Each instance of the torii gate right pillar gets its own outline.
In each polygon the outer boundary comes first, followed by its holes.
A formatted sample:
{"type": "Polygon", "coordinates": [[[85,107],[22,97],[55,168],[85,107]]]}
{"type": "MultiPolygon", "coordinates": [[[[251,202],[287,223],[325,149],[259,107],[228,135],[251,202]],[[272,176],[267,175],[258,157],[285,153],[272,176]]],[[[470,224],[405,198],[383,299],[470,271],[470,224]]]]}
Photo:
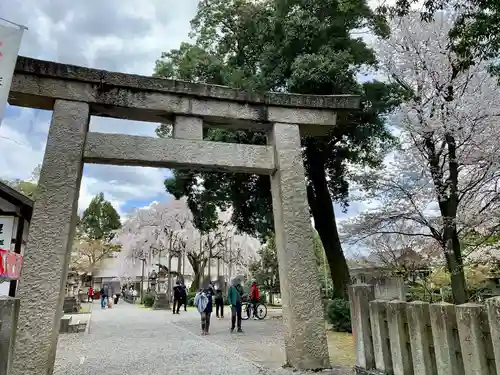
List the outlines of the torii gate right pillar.
{"type": "Polygon", "coordinates": [[[276,172],[271,176],[271,183],[277,253],[279,266],[280,284],[283,309],[283,319],[285,342],[286,363],[297,369],[317,370],[330,367],[328,347],[325,331],[324,314],[319,285],[316,275],[316,265],[313,252],[312,231],[307,198],[305,179],[300,140],[299,126],[295,124],[274,123],[268,139],[275,149],[276,172]]]}

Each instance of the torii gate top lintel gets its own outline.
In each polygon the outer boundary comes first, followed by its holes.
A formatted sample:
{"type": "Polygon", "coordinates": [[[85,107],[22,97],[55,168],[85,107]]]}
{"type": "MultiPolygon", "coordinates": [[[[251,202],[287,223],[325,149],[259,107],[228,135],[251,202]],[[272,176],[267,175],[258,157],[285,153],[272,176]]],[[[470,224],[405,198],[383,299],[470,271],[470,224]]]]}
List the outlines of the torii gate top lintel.
{"type": "Polygon", "coordinates": [[[161,122],[169,118],[168,114],[183,114],[203,117],[206,123],[215,122],[224,124],[230,121],[238,120],[238,126],[252,128],[256,127],[257,123],[278,122],[288,122],[291,117],[300,125],[335,125],[335,112],[342,110],[351,110],[359,108],[359,95],[306,95],[268,92],[264,93],[248,92],[224,86],[204,84],[113,72],[19,56],[17,62],[9,99],[9,104],[34,108],[52,110],[55,99],[71,100],[87,102],[91,107],[91,114],[142,121],[161,122]],[[293,116],[298,110],[302,114],[297,117],[293,116]],[[225,111],[222,111],[221,105],[226,105],[225,111]],[[71,83],[71,92],[67,87],[71,83]]]}

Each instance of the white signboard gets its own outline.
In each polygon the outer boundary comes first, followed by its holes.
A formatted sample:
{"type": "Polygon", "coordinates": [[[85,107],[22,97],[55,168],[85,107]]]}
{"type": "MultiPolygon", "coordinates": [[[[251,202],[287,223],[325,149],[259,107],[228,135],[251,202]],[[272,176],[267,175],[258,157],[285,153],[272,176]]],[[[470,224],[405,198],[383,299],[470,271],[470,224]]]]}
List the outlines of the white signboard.
{"type": "Polygon", "coordinates": [[[14,223],[14,216],[0,216],[0,248],[4,250],[11,250],[11,244],[13,235],[14,223]]]}
{"type": "Polygon", "coordinates": [[[15,27],[11,27],[0,25],[0,125],[2,122],[9,94],[14,71],[21,42],[23,32],[24,28],[15,27]]]}

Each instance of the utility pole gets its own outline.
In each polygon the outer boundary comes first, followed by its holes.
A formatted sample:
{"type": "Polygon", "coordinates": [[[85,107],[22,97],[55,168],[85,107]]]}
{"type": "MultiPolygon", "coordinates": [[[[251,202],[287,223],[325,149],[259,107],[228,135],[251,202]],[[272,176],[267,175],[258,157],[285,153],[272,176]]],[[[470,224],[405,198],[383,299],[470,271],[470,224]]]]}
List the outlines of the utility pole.
{"type": "Polygon", "coordinates": [[[140,259],[142,262],[142,266],[141,283],[141,288],[140,293],[141,303],[143,299],[144,281],[145,267],[145,263],[146,259],[142,257],[140,259]]]}

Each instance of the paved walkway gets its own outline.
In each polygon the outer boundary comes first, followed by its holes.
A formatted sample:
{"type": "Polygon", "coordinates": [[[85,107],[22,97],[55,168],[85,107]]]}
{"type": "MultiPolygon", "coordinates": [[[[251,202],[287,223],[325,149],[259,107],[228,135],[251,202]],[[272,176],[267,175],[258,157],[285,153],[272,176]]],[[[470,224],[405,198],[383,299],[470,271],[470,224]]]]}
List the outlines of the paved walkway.
{"type": "MultiPolygon", "coordinates": [[[[98,374],[115,375],[154,375],[177,374],[188,375],[192,374],[219,375],[232,374],[247,375],[299,375],[299,372],[292,372],[281,368],[284,356],[281,343],[276,344],[273,338],[280,337],[281,322],[271,319],[264,321],[243,321],[245,334],[229,334],[229,318],[220,321],[213,317],[210,336],[200,337],[199,314],[193,309],[175,316],[171,312],[147,310],[122,301],[110,310],[102,310],[95,304],[91,320],[89,334],[60,334],[54,374],[59,375],[93,375],[98,374]],[[275,331],[269,332],[273,326],[275,331]]],[[[351,372],[339,369],[325,372],[332,375],[346,375],[351,372]]]]}

